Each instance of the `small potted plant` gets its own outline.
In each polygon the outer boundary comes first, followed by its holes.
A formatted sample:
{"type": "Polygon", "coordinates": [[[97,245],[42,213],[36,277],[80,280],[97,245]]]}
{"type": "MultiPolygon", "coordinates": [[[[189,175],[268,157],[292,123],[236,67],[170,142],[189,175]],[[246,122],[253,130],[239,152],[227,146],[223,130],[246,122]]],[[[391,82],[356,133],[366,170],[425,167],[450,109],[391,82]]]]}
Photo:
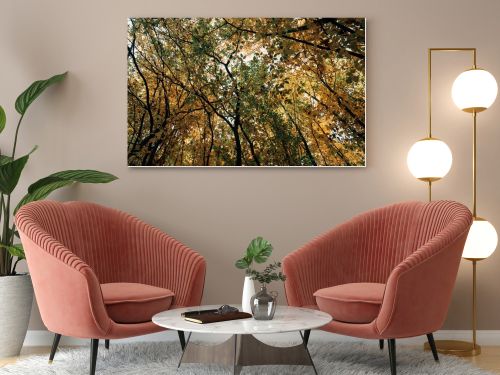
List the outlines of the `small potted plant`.
{"type": "Polygon", "coordinates": [[[272,253],[273,247],[270,242],[261,237],[257,237],[251,241],[248,246],[244,257],[236,261],[235,266],[240,269],[245,269],[246,273],[242,297],[242,310],[253,314],[255,319],[264,320],[268,320],[273,318],[276,306],[276,299],[277,293],[271,291],[272,295],[267,293],[267,286],[270,282],[279,280],[285,281],[286,277],[281,271],[277,271],[281,268],[281,262],[275,262],[270,264],[262,271],[258,271],[252,268],[253,262],[261,264],[266,262],[272,253]],[[253,280],[258,280],[261,284],[261,290],[256,295],[253,280]],[[272,308],[268,309],[269,305],[272,308]]]}

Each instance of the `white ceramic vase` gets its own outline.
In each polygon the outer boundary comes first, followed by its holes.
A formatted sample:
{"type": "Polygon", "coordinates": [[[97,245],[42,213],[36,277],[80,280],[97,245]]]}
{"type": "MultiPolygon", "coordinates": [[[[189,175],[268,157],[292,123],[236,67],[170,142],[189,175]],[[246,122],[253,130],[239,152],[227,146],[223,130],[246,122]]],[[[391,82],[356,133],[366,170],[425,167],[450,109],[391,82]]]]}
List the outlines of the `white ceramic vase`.
{"type": "Polygon", "coordinates": [[[252,313],[250,301],[253,295],[254,296],[255,295],[255,291],[254,282],[251,278],[250,276],[245,276],[242,295],[242,310],[243,312],[252,313]]]}
{"type": "Polygon", "coordinates": [[[13,276],[0,276],[0,358],[10,357],[19,355],[27,332],[31,311],[33,299],[33,289],[30,275],[17,275],[13,276]]]}

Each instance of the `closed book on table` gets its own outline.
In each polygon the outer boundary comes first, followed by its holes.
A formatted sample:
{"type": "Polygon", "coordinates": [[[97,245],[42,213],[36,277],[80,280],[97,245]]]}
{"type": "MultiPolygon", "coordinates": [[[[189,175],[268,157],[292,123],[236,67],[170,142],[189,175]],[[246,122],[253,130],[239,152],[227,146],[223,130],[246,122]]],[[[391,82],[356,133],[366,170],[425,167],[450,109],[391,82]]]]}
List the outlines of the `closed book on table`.
{"type": "Polygon", "coordinates": [[[243,319],[251,318],[253,315],[245,312],[231,312],[222,314],[213,312],[202,312],[198,313],[184,313],[184,320],[200,324],[212,323],[224,321],[243,319]]]}

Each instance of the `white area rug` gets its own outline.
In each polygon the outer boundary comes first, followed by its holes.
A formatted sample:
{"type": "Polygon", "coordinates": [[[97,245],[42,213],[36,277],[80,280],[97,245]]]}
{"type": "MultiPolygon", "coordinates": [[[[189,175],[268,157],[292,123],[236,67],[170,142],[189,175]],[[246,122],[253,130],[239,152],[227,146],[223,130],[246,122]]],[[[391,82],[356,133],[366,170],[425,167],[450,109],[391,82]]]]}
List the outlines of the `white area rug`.
{"type": "MultiPolygon", "coordinates": [[[[230,368],[201,365],[183,365],[177,370],[178,359],[181,353],[179,344],[172,342],[125,344],[112,343],[109,352],[100,345],[96,375],[121,375],[125,374],[138,375],[163,375],[174,374],[178,375],[199,374],[213,375],[218,374],[231,374],[230,368]]],[[[390,375],[387,347],[381,352],[376,345],[357,343],[314,342],[309,344],[309,348],[319,374],[353,375],[372,374],[390,375]]],[[[62,349],[58,351],[52,366],[47,363],[48,356],[35,356],[24,359],[0,369],[0,374],[29,375],[86,375],[89,370],[89,347],[71,349],[62,349]]],[[[435,363],[430,352],[402,347],[397,347],[398,375],[442,375],[484,375],[492,373],[476,368],[469,363],[456,357],[442,356],[440,363],[435,363]]],[[[258,366],[254,367],[243,367],[241,374],[313,374],[311,367],[289,366],[258,366]]]]}

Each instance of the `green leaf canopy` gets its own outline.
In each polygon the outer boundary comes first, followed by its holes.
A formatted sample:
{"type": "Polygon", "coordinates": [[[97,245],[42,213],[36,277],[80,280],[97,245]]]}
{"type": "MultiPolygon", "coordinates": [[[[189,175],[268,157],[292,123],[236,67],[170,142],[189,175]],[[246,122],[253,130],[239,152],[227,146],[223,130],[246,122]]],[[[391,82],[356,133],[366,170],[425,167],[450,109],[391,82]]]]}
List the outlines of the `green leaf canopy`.
{"type": "Polygon", "coordinates": [[[15,105],[16,110],[19,114],[24,115],[26,111],[33,101],[41,94],[50,86],[63,80],[66,76],[68,72],[62,73],[64,74],[55,75],[49,79],[36,81],[33,83],[22,93],[19,96],[16,100],[15,105]]]}

